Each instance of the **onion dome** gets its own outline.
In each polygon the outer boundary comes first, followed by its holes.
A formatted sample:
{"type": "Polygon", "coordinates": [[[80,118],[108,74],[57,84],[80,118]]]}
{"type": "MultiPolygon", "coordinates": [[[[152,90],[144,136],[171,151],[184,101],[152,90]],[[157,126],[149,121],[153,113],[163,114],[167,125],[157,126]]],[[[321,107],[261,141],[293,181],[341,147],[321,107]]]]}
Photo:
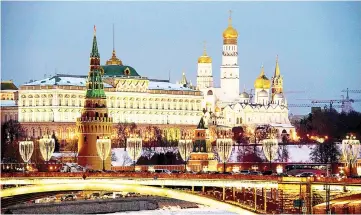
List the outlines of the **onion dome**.
{"type": "Polygon", "coordinates": [[[206,50],[206,44],[204,41],[204,48],[203,55],[198,58],[198,63],[212,63],[212,61],[211,57],[207,55],[206,50]]]}
{"type": "Polygon", "coordinates": [[[237,30],[232,27],[232,21],[231,12],[230,10],[230,14],[228,22],[228,27],[224,30],[223,34],[224,44],[237,44],[238,33],[237,30]]]}
{"type": "Polygon", "coordinates": [[[249,94],[245,92],[243,92],[240,94],[240,98],[248,98],[246,99],[250,98],[249,94]]]}
{"type": "Polygon", "coordinates": [[[271,87],[271,83],[269,79],[265,76],[264,72],[264,68],[262,64],[261,71],[261,73],[257,79],[255,80],[254,85],[255,89],[269,89],[271,87]]]}
{"type": "Polygon", "coordinates": [[[260,97],[268,97],[268,95],[267,91],[263,90],[259,92],[258,95],[260,97]]]}

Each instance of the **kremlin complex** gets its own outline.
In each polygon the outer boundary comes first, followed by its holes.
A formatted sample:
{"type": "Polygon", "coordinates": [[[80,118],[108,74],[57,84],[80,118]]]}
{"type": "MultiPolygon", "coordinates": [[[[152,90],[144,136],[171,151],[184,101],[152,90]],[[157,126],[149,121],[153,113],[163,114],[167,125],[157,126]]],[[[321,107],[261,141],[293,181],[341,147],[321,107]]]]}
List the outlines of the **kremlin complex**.
{"type": "Polygon", "coordinates": [[[94,142],[100,136],[108,136],[112,139],[118,138],[116,124],[121,123],[135,123],[141,130],[152,124],[164,130],[173,131],[170,138],[179,140],[186,134],[192,138],[194,131],[202,118],[205,127],[224,128],[232,129],[234,127],[245,126],[249,129],[268,124],[277,130],[279,139],[284,133],[294,138],[295,130],[288,119],[288,112],[287,101],[283,93],[283,78],[281,74],[278,59],[276,59],[274,73],[271,79],[267,77],[262,66],[259,74],[254,83],[254,89],[247,92],[240,90],[240,76],[238,60],[238,31],[232,27],[232,20],[230,15],[228,22],[228,27],[223,31],[222,63],[220,70],[220,87],[215,87],[213,78],[212,57],[208,56],[205,47],[203,55],[198,58],[196,86],[192,86],[187,80],[184,74],[182,80],[178,83],[172,83],[168,80],[157,80],[142,76],[134,67],[125,64],[117,57],[114,48],[111,58],[102,66],[96,38],[95,29],[90,60],[90,70],[88,75],[70,75],[58,74],[52,77],[30,82],[22,85],[18,88],[10,81],[1,81],[1,95],[2,123],[11,119],[16,119],[22,124],[28,137],[40,137],[47,134],[54,134],[63,146],[71,141],[78,141],[79,163],[82,159],[85,164],[87,157],[92,150],[96,157],[96,146],[82,147],[89,142],[94,142]]]}

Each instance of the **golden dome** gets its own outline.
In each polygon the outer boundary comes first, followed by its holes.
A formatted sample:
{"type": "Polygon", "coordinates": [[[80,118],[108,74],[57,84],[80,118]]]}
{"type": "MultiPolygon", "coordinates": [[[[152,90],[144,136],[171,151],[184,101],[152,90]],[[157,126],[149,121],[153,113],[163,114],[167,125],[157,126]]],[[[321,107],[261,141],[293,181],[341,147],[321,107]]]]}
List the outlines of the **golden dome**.
{"type": "Polygon", "coordinates": [[[207,56],[200,56],[198,59],[198,63],[212,63],[212,61],[211,57],[207,56]]]}
{"type": "Polygon", "coordinates": [[[198,58],[198,63],[212,63],[212,61],[211,57],[207,55],[206,50],[206,44],[204,41],[204,48],[203,55],[198,58]]]}
{"type": "Polygon", "coordinates": [[[228,27],[224,30],[223,34],[223,38],[224,44],[237,44],[238,33],[237,30],[232,27],[232,20],[231,15],[232,11],[230,11],[230,14],[228,22],[228,27]]]}
{"type": "Polygon", "coordinates": [[[224,30],[223,34],[223,38],[236,39],[238,38],[238,32],[230,25],[224,30]]]}
{"type": "Polygon", "coordinates": [[[255,81],[254,84],[255,89],[269,89],[271,87],[271,83],[269,79],[265,76],[264,72],[264,68],[262,64],[261,73],[255,81]]]}
{"type": "Polygon", "coordinates": [[[216,107],[215,110],[215,112],[220,112],[222,110],[218,107],[216,107]]]}

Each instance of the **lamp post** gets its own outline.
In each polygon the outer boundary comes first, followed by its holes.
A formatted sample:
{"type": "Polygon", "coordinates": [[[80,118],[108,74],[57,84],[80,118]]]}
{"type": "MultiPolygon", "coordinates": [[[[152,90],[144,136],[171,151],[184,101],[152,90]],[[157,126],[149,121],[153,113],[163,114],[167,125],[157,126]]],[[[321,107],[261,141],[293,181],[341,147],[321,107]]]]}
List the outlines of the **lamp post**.
{"type": "Polygon", "coordinates": [[[54,138],[51,138],[51,136],[42,136],[44,137],[39,140],[39,145],[41,154],[44,160],[44,161],[48,162],[50,160],[55,148],[55,142],[54,138]]]}
{"type": "MultiPolygon", "coordinates": [[[[26,164],[26,168],[27,166],[27,164],[31,157],[33,153],[34,149],[34,145],[33,141],[25,140],[27,141],[20,141],[19,144],[19,151],[21,156],[23,160],[26,164]]],[[[24,167],[24,173],[25,171],[25,165],[24,167]]]]}
{"type": "Polygon", "coordinates": [[[187,162],[188,159],[192,151],[193,145],[193,141],[190,139],[186,139],[188,138],[183,136],[183,139],[180,139],[178,143],[178,149],[182,158],[184,162],[184,172],[186,172],[187,162]]]}
{"type": "Polygon", "coordinates": [[[274,138],[269,138],[271,139],[266,139],[262,140],[263,150],[265,156],[269,162],[269,167],[271,171],[271,163],[273,159],[277,156],[278,146],[278,140],[274,138]]]}
{"type": "Polygon", "coordinates": [[[232,139],[227,137],[225,138],[223,138],[224,136],[222,135],[222,138],[219,138],[217,138],[216,143],[216,145],[220,161],[223,162],[223,173],[227,172],[226,171],[226,162],[229,158],[231,154],[232,144],[233,146],[233,141],[232,139]]]}
{"type": "Polygon", "coordinates": [[[109,155],[111,147],[111,140],[107,137],[102,137],[98,139],[97,138],[96,145],[98,155],[102,161],[103,171],[105,171],[105,161],[109,155]]]}
{"type": "Polygon", "coordinates": [[[132,157],[133,161],[134,169],[133,169],[135,173],[136,162],[140,156],[142,151],[142,139],[138,137],[133,138],[132,136],[131,138],[127,138],[128,152],[129,157],[132,157]]]}
{"type": "Polygon", "coordinates": [[[349,175],[351,178],[352,174],[352,164],[356,162],[358,156],[360,151],[360,141],[355,138],[357,137],[351,134],[350,136],[346,136],[346,140],[345,138],[342,142],[342,152],[345,160],[349,165],[349,175]]]}

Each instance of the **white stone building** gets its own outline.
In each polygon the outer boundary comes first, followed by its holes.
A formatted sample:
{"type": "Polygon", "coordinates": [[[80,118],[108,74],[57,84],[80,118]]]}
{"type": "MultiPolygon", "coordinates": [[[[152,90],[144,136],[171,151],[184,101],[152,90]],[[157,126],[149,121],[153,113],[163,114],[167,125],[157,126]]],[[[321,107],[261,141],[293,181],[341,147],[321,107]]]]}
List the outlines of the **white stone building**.
{"type": "Polygon", "coordinates": [[[211,57],[207,55],[205,48],[203,55],[198,58],[197,79],[197,89],[203,92],[204,98],[202,105],[212,114],[210,123],[217,125],[231,127],[247,125],[251,127],[268,124],[276,128],[281,133],[287,133],[294,137],[295,131],[289,120],[288,115],[289,111],[287,105],[287,101],[283,93],[283,77],[281,76],[277,57],[275,71],[271,81],[266,77],[263,66],[261,68],[261,73],[254,82],[254,88],[250,91],[254,93],[247,93],[245,90],[240,94],[240,75],[238,61],[238,47],[237,43],[238,37],[238,32],[232,26],[232,20],[229,16],[229,24],[223,33],[222,64],[220,68],[220,87],[215,87],[214,84],[212,69],[212,61],[211,57]]]}

